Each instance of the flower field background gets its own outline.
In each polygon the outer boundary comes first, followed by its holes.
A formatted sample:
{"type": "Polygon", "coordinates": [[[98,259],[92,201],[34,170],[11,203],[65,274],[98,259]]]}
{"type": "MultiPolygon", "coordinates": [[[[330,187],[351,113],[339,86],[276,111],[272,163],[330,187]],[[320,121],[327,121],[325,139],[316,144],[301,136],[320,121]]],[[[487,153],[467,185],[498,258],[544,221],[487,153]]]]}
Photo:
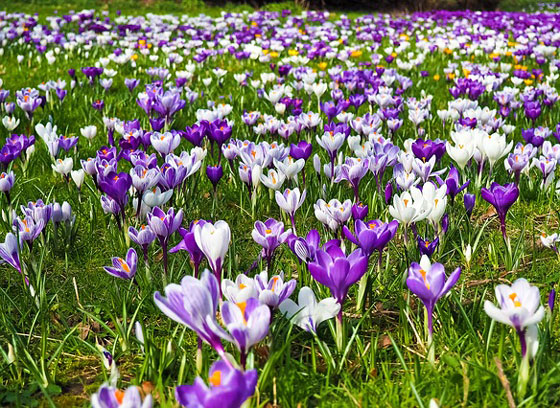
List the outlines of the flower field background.
{"type": "Polygon", "coordinates": [[[555,294],[559,279],[560,116],[558,86],[560,63],[560,7],[553,3],[503,3],[499,12],[446,11],[382,14],[306,11],[290,3],[269,4],[258,12],[245,5],[206,6],[201,2],[96,3],[51,1],[0,5],[0,406],[197,407],[393,406],[398,407],[560,407],[560,333],[555,294]]]}

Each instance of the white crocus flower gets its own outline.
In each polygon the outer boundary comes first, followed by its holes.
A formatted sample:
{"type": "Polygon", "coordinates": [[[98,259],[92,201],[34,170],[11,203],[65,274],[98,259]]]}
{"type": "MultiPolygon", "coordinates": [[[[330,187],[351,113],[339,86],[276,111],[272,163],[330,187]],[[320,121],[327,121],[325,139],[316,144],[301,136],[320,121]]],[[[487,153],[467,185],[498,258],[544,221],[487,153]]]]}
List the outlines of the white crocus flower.
{"type": "Polygon", "coordinates": [[[80,132],[82,136],[89,140],[91,140],[96,136],[97,130],[96,126],[94,125],[88,125],[90,126],[86,126],[80,129],[80,132]]]}
{"type": "Polygon", "coordinates": [[[9,132],[13,130],[19,125],[20,121],[20,120],[14,117],[6,116],[4,116],[3,120],[2,118],[2,123],[5,128],[9,132]]]}
{"type": "Polygon", "coordinates": [[[53,170],[60,174],[61,174],[66,177],[68,176],[68,175],[71,171],[73,167],[73,159],[71,158],[65,158],[64,160],[62,159],[57,159],[53,165],[52,163],[52,166],[53,170]]]}
{"type": "Polygon", "coordinates": [[[494,133],[480,139],[479,142],[478,147],[482,154],[488,159],[491,168],[494,166],[495,162],[510,152],[513,146],[513,140],[508,145],[505,135],[501,135],[497,133],[494,133]]]}
{"type": "Polygon", "coordinates": [[[279,306],[280,311],[296,325],[309,332],[315,333],[317,328],[320,323],[336,316],[340,310],[340,304],[332,297],[327,298],[317,302],[314,292],[308,286],[303,286],[298,294],[298,304],[290,299],[284,300],[279,306]]]}
{"type": "Polygon", "coordinates": [[[265,186],[274,190],[280,189],[286,177],[283,172],[274,170],[275,169],[270,169],[267,176],[260,174],[260,180],[265,186]]]}
{"type": "Polygon", "coordinates": [[[389,213],[406,227],[412,223],[418,222],[427,218],[432,208],[430,203],[426,202],[420,190],[416,187],[412,185],[410,192],[406,191],[399,195],[395,195],[393,199],[393,205],[389,206],[389,213]]]}
{"type": "Polygon", "coordinates": [[[443,185],[437,189],[433,183],[429,182],[429,183],[424,184],[422,191],[423,196],[425,201],[431,206],[431,210],[427,217],[428,221],[429,219],[434,225],[438,225],[445,212],[446,207],[447,203],[447,185],[443,185]]]}

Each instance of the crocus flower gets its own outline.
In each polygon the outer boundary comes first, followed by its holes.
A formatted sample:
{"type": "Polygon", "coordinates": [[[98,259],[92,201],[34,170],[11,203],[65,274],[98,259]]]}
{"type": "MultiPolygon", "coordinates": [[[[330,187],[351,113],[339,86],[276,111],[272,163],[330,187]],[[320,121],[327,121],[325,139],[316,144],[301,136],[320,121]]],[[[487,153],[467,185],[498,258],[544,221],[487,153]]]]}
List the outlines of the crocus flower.
{"type": "Polygon", "coordinates": [[[368,257],[376,250],[380,252],[385,248],[388,243],[394,236],[398,227],[398,221],[394,220],[388,223],[384,223],[379,220],[373,220],[366,222],[357,219],[354,226],[354,234],[345,226],[343,226],[343,233],[346,239],[359,246],[362,250],[364,255],[368,257]]]}
{"type": "MultiPolygon", "coordinates": [[[[357,249],[348,256],[345,254],[339,246],[333,245],[326,250],[322,249],[317,251],[315,261],[308,264],[309,270],[313,278],[330,289],[332,295],[342,307],[346,297],[350,286],[357,282],[366,273],[368,264],[367,257],[363,253],[361,249],[357,249]]],[[[337,317],[339,321],[342,321],[342,308],[337,317]]]]}
{"type": "Polygon", "coordinates": [[[408,270],[408,276],[406,283],[411,292],[418,296],[423,303],[427,311],[428,323],[428,328],[429,358],[433,361],[434,355],[431,347],[433,330],[433,312],[436,302],[447,293],[455,285],[459,278],[461,273],[461,268],[455,269],[448,278],[446,278],[444,266],[439,263],[432,264],[427,256],[423,255],[419,263],[413,262],[408,270]]]}
{"type": "Polygon", "coordinates": [[[143,401],[137,386],[131,386],[124,391],[115,388],[107,384],[103,384],[96,393],[91,396],[91,403],[93,408],[117,408],[121,407],[132,408],[152,408],[152,398],[150,394],[146,396],[143,401]]]}
{"type": "Polygon", "coordinates": [[[306,197],[306,190],[301,193],[298,187],[292,190],[288,188],[285,190],[283,194],[278,191],[275,192],[275,198],[278,205],[281,209],[289,215],[294,233],[296,233],[294,216],[297,209],[301,207],[306,197]]]}
{"type": "Polygon", "coordinates": [[[294,235],[292,239],[287,240],[289,246],[292,251],[298,258],[302,262],[308,263],[307,262],[315,260],[316,251],[319,247],[320,243],[320,236],[317,230],[313,229],[307,234],[306,238],[298,237],[294,235]]]}
{"type": "Polygon", "coordinates": [[[432,210],[431,203],[427,202],[419,189],[413,186],[410,190],[410,193],[406,191],[399,195],[395,195],[393,198],[393,205],[389,206],[389,211],[391,215],[401,223],[406,230],[411,223],[415,223],[426,218],[432,210]]]}
{"type": "Polygon", "coordinates": [[[474,194],[465,193],[463,198],[464,204],[465,209],[468,217],[470,218],[471,215],[475,205],[476,197],[474,194]]]}
{"type": "Polygon", "coordinates": [[[544,317],[544,308],[540,303],[540,296],[539,289],[529,283],[526,279],[520,278],[515,281],[511,286],[504,284],[496,286],[495,292],[499,307],[497,307],[491,302],[486,300],[484,306],[485,312],[493,319],[501,323],[512,326],[516,331],[520,339],[522,355],[524,357],[527,351],[526,330],[531,326],[538,324],[544,317]]]}
{"type": "Polygon", "coordinates": [[[291,233],[291,228],[284,232],[284,224],[272,218],[267,220],[263,223],[262,221],[256,221],[252,233],[252,237],[257,243],[263,247],[263,254],[267,262],[269,270],[271,265],[272,259],[274,252],[279,245],[286,241],[286,240],[291,233]]]}
{"type": "Polygon", "coordinates": [[[109,274],[122,279],[132,279],[136,273],[137,265],[137,259],[138,259],[136,251],[132,247],[127,251],[126,259],[115,257],[112,258],[112,262],[113,266],[111,267],[106,266],[104,269],[109,274]]]}
{"type": "Polygon", "coordinates": [[[6,234],[5,238],[4,243],[0,243],[0,255],[1,261],[7,263],[17,270],[20,273],[22,273],[21,265],[19,255],[19,250],[17,238],[12,232],[6,234]]]}
{"type": "Polygon", "coordinates": [[[188,327],[197,333],[199,337],[213,347],[221,357],[225,359],[225,352],[221,343],[221,339],[232,340],[216,320],[216,314],[220,296],[219,291],[218,280],[206,269],[199,279],[191,276],[186,276],[182,279],[181,284],[170,284],[165,287],[165,297],[161,295],[159,291],[154,293],[154,300],[159,309],[171,319],[188,327]]]}
{"type": "Polygon", "coordinates": [[[271,313],[268,306],[260,303],[258,299],[254,298],[250,298],[245,301],[236,303],[227,301],[222,304],[221,313],[223,321],[235,344],[241,353],[241,365],[245,368],[246,357],[251,347],[261,341],[268,333],[271,317],[271,313]]]}
{"type": "Polygon", "coordinates": [[[214,190],[214,192],[216,192],[216,188],[218,183],[222,177],[223,175],[223,170],[222,166],[218,165],[219,166],[207,166],[206,170],[206,174],[208,178],[211,182],[213,186],[214,190]]]}
{"type": "Polygon", "coordinates": [[[280,303],[281,303],[292,294],[296,286],[296,280],[294,279],[284,283],[284,275],[282,271],[277,275],[275,275],[268,279],[268,271],[264,270],[260,274],[256,275],[254,279],[259,301],[262,303],[267,305],[271,308],[277,308],[280,303]]]}
{"type": "Polygon", "coordinates": [[[132,179],[130,175],[124,172],[118,173],[111,171],[104,176],[98,175],[98,185],[100,189],[117,203],[123,216],[124,221],[124,212],[127,200],[128,200],[128,191],[132,184],[132,179]]]}
{"type": "Polygon", "coordinates": [[[221,360],[214,363],[210,368],[208,381],[211,386],[207,386],[205,382],[198,376],[192,385],[182,385],[177,387],[175,391],[175,397],[181,406],[190,407],[221,408],[225,407],[232,408],[240,408],[246,400],[254,394],[257,381],[257,370],[251,370],[244,372],[233,367],[225,361],[221,360]]]}
{"type": "Polygon", "coordinates": [[[556,295],[556,290],[553,288],[550,292],[548,298],[548,305],[551,312],[552,313],[554,312],[554,308],[556,295]]]}
{"type": "Polygon", "coordinates": [[[419,251],[421,255],[425,255],[429,257],[431,257],[435,251],[439,243],[439,237],[436,237],[433,241],[425,240],[421,237],[417,235],[417,242],[419,251]]]}
{"type": "Polygon", "coordinates": [[[155,150],[159,153],[164,157],[173,151],[180,143],[180,136],[178,133],[166,132],[165,133],[153,132],[150,137],[150,141],[155,150]]]}
{"type": "Polygon", "coordinates": [[[353,221],[362,220],[367,216],[368,212],[368,206],[360,202],[353,204],[351,209],[352,217],[355,220],[353,221]]]}
{"type": "Polygon", "coordinates": [[[516,184],[510,183],[502,186],[494,181],[491,185],[490,189],[482,188],[481,191],[481,197],[486,201],[493,205],[495,208],[499,218],[504,239],[507,239],[506,228],[506,216],[509,209],[519,197],[519,190],[516,184]]]}
{"type": "Polygon", "coordinates": [[[182,238],[178,245],[170,249],[170,253],[174,253],[180,250],[185,250],[189,253],[190,259],[194,267],[194,276],[198,277],[199,268],[200,264],[204,257],[204,255],[196,243],[194,230],[197,225],[202,225],[207,222],[204,220],[198,220],[191,223],[188,230],[182,227],[180,227],[178,231],[182,238]]]}
{"type": "Polygon", "coordinates": [[[194,228],[194,233],[195,241],[198,246],[207,259],[211,268],[219,283],[221,280],[221,274],[226,253],[227,253],[231,239],[231,232],[227,222],[220,220],[213,224],[210,221],[203,224],[197,224],[194,228]]]}
{"type": "Polygon", "coordinates": [[[235,282],[229,279],[223,279],[221,284],[224,297],[229,301],[235,303],[239,303],[244,302],[251,298],[258,298],[258,293],[256,287],[255,280],[244,274],[240,274],[236,277],[235,282]]]}
{"type": "Polygon", "coordinates": [[[3,173],[5,172],[0,173],[0,192],[3,192],[6,196],[8,200],[9,203],[10,199],[10,191],[14,185],[15,179],[14,173],[11,171],[8,173],[3,173]]]}
{"type": "Polygon", "coordinates": [[[142,225],[138,230],[131,226],[128,231],[131,240],[142,248],[144,257],[144,260],[147,264],[148,258],[147,249],[150,244],[155,240],[156,236],[152,229],[147,225],[142,225]]]}
{"type": "Polygon", "coordinates": [[[163,254],[164,272],[167,277],[167,251],[169,238],[179,227],[183,219],[183,212],[181,208],[176,214],[174,209],[170,208],[167,213],[163,212],[159,207],[154,207],[151,212],[147,214],[147,220],[150,227],[157,237],[162,247],[163,254]]]}
{"type": "Polygon", "coordinates": [[[313,291],[309,287],[305,286],[300,289],[298,296],[298,304],[290,299],[286,299],[280,304],[279,308],[282,313],[296,325],[309,332],[315,333],[319,324],[324,321],[337,316],[342,306],[332,297],[326,298],[318,302],[313,291]]]}

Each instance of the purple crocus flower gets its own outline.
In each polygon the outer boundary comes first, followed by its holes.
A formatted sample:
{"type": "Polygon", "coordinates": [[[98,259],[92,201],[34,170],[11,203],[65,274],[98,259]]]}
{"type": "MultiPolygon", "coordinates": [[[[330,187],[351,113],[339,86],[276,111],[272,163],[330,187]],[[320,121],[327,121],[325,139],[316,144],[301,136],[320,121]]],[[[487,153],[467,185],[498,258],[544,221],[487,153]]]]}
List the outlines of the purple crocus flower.
{"type": "Polygon", "coordinates": [[[183,219],[183,212],[181,208],[176,214],[174,209],[170,208],[167,213],[166,213],[156,206],[152,210],[151,212],[147,214],[147,220],[150,227],[157,237],[162,247],[164,270],[164,276],[167,276],[168,266],[167,251],[168,253],[168,242],[170,237],[179,227],[183,219]]]}
{"type": "Polygon", "coordinates": [[[429,140],[417,139],[411,146],[413,154],[418,158],[425,162],[430,160],[431,156],[436,156],[436,160],[439,161],[445,152],[446,148],[445,142],[438,140],[429,140]]]}
{"type": "Polygon", "coordinates": [[[211,182],[213,186],[214,192],[216,192],[217,185],[222,177],[223,175],[223,169],[221,165],[217,165],[219,166],[207,166],[206,170],[206,174],[208,178],[211,182]]]}
{"type": "Polygon", "coordinates": [[[458,194],[466,188],[467,188],[471,181],[469,180],[461,186],[460,180],[460,176],[458,171],[456,167],[451,166],[447,177],[445,180],[441,180],[438,175],[438,182],[441,184],[445,183],[447,186],[447,193],[451,198],[451,202],[453,202],[457,194],[458,194]]]}
{"type": "Polygon", "coordinates": [[[439,243],[439,237],[436,237],[433,241],[425,240],[421,237],[417,235],[417,242],[419,251],[421,255],[425,255],[429,257],[431,257],[435,251],[439,243]]]}
{"type": "Polygon", "coordinates": [[[175,391],[175,397],[181,406],[190,407],[221,408],[225,407],[232,408],[240,408],[246,400],[254,394],[257,381],[257,370],[252,370],[244,372],[233,367],[225,361],[221,360],[214,363],[211,367],[209,373],[209,380],[210,386],[207,386],[201,378],[197,377],[192,385],[182,385],[177,387],[175,391]]]}
{"type": "Polygon", "coordinates": [[[468,217],[470,218],[471,215],[475,205],[476,197],[474,194],[465,193],[463,198],[464,204],[465,209],[468,217]]]}
{"type": "Polygon", "coordinates": [[[291,233],[291,228],[284,232],[284,224],[272,218],[267,220],[263,223],[262,221],[256,221],[252,232],[252,236],[255,241],[256,242],[263,247],[263,256],[266,258],[269,272],[272,262],[272,258],[277,247],[285,241],[291,233]]]}
{"type": "Polygon", "coordinates": [[[552,314],[554,311],[554,306],[555,304],[556,292],[554,288],[550,291],[548,298],[548,305],[551,312],[552,314]]]}
{"type": "Polygon", "coordinates": [[[352,187],[354,194],[355,202],[359,202],[359,185],[361,180],[366,174],[369,168],[369,159],[363,159],[350,157],[346,159],[345,163],[340,166],[340,169],[334,181],[336,184],[344,180],[348,181],[352,187]]]}
{"type": "Polygon", "coordinates": [[[305,263],[316,260],[315,259],[316,252],[319,247],[320,243],[320,236],[318,231],[313,229],[307,234],[306,238],[298,237],[296,235],[292,235],[287,241],[288,244],[293,253],[297,256],[300,261],[305,263]]]}
{"type": "Polygon", "coordinates": [[[117,174],[116,172],[112,171],[103,176],[98,172],[98,185],[101,190],[115,201],[118,205],[124,221],[124,212],[127,200],[128,200],[128,191],[132,184],[132,178],[128,173],[122,172],[117,174]]]}
{"type": "Polygon", "coordinates": [[[272,309],[276,308],[286,299],[292,294],[296,286],[296,280],[294,279],[284,283],[284,276],[283,272],[268,279],[268,271],[265,270],[254,277],[255,285],[260,303],[268,305],[272,309]]]}
{"type": "Polygon", "coordinates": [[[312,144],[304,140],[300,140],[297,145],[293,144],[290,145],[290,156],[296,160],[301,159],[307,160],[310,156],[312,152],[312,144]]]}
{"type": "Polygon", "coordinates": [[[270,308],[265,304],[261,304],[257,298],[250,298],[245,301],[240,303],[226,302],[222,304],[221,311],[222,318],[227,329],[231,335],[235,344],[242,354],[240,360],[243,368],[245,368],[246,358],[251,347],[261,341],[268,333],[271,316],[270,308]]]}
{"type": "Polygon", "coordinates": [[[341,305],[341,309],[337,317],[340,323],[342,320],[342,307],[348,292],[350,286],[360,280],[362,276],[366,273],[368,264],[368,258],[363,253],[361,249],[357,249],[348,256],[344,253],[340,247],[336,245],[331,245],[326,249],[321,249],[317,251],[315,261],[308,264],[309,271],[315,280],[329,288],[332,295],[337,301],[341,305]]]}
{"type": "Polygon", "coordinates": [[[125,86],[127,87],[130,92],[131,92],[138,86],[140,81],[138,79],[132,78],[125,78],[124,81],[125,86]]]}
{"type": "Polygon", "coordinates": [[[11,232],[6,234],[4,243],[0,243],[0,263],[7,263],[17,270],[21,275],[22,271],[19,255],[19,248],[17,239],[15,235],[11,232]]]}
{"type": "Polygon", "coordinates": [[[131,279],[135,276],[137,268],[137,261],[138,259],[136,251],[131,247],[127,252],[126,259],[118,257],[113,257],[112,260],[113,267],[105,266],[104,269],[109,274],[122,279],[131,279]]]}
{"type": "Polygon", "coordinates": [[[117,408],[121,407],[134,408],[152,408],[152,395],[147,395],[143,401],[137,386],[131,386],[124,391],[115,388],[104,383],[99,389],[98,392],[92,395],[91,400],[92,408],[117,408]]]}
{"type": "Polygon", "coordinates": [[[9,204],[10,202],[10,192],[15,182],[15,177],[13,171],[8,172],[10,173],[3,173],[5,172],[0,173],[0,192],[3,192],[6,196],[9,204]]]}
{"type": "Polygon", "coordinates": [[[191,260],[194,267],[194,276],[198,278],[199,271],[199,267],[204,257],[204,253],[200,249],[196,243],[194,229],[196,225],[203,225],[207,222],[204,220],[198,220],[192,222],[188,230],[182,227],[180,227],[178,231],[182,238],[178,245],[170,249],[170,253],[174,253],[180,250],[186,250],[189,254],[191,260]]]}
{"type": "Polygon", "coordinates": [[[388,223],[384,223],[379,220],[373,220],[366,222],[359,220],[355,221],[355,231],[354,235],[346,226],[343,226],[343,233],[346,239],[359,246],[362,250],[363,254],[369,258],[375,249],[381,253],[388,243],[394,236],[397,230],[399,224],[397,220],[394,220],[388,223]]]}
{"type": "Polygon", "coordinates": [[[138,230],[131,226],[128,231],[131,240],[142,248],[145,263],[149,262],[148,261],[148,255],[147,250],[149,245],[155,240],[156,236],[150,227],[146,225],[142,225],[138,230]]]}
{"type": "Polygon", "coordinates": [[[97,110],[100,111],[102,111],[105,105],[103,100],[99,100],[99,99],[92,102],[92,107],[97,110]]]}
{"type": "Polygon", "coordinates": [[[214,348],[221,358],[226,358],[221,339],[231,340],[231,338],[219,324],[216,319],[216,314],[220,296],[218,282],[215,276],[206,269],[199,279],[191,276],[186,276],[182,279],[181,284],[170,284],[165,287],[165,298],[158,290],[154,295],[154,300],[159,309],[172,320],[185,325],[197,333],[200,338],[214,348]]]}
{"type": "Polygon", "coordinates": [[[35,220],[31,215],[27,215],[22,219],[18,217],[14,221],[14,229],[18,231],[18,235],[21,240],[27,242],[31,249],[33,242],[41,233],[46,225],[44,220],[42,219],[35,220]]]}
{"type": "Polygon", "coordinates": [[[363,202],[354,203],[351,210],[353,221],[362,220],[367,216],[368,212],[368,206],[362,203],[363,202]]]}
{"type": "Polygon", "coordinates": [[[490,189],[482,188],[481,191],[481,197],[486,201],[493,205],[495,208],[499,218],[504,239],[507,239],[506,228],[506,216],[509,209],[519,197],[519,190],[516,184],[510,183],[502,186],[494,181],[491,185],[490,189]]]}
{"type": "Polygon", "coordinates": [[[455,269],[451,274],[447,280],[444,267],[441,263],[431,263],[427,255],[423,255],[419,263],[413,262],[408,271],[408,276],[406,283],[409,289],[420,298],[427,310],[428,314],[428,328],[430,340],[433,332],[433,312],[436,302],[448,292],[455,285],[459,278],[461,273],[461,268],[455,269]]]}

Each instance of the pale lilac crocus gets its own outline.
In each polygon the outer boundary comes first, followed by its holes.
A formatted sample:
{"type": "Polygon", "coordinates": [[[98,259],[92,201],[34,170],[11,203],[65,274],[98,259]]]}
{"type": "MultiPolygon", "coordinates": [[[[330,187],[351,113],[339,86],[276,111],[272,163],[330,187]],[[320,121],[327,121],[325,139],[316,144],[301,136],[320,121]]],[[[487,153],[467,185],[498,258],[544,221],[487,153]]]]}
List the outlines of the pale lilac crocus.
{"type": "Polygon", "coordinates": [[[235,344],[240,351],[240,361],[243,368],[245,368],[247,355],[251,347],[261,341],[268,333],[271,317],[271,313],[268,306],[260,303],[258,299],[254,298],[250,298],[242,302],[235,303],[227,301],[222,304],[221,313],[223,321],[235,344]]]}
{"type": "Polygon", "coordinates": [[[270,272],[274,252],[279,245],[286,241],[286,240],[291,234],[291,228],[284,232],[284,225],[283,223],[271,218],[264,222],[260,221],[256,221],[252,233],[252,237],[259,245],[263,247],[263,251],[262,252],[267,262],[268,269],[270,272]]]}
{"type": "Polygon", "coordinates": [[[118,257],[112,257],[112,267],[107,266],[103,269],[111,275],[125,280],[131,279],[135,276],[137,268],[137,261],[138,259],[136,251],[131,247],[127,252],[126,259],[118,257]]]}
{"type": "Polygon", "coordinates": [[[296,281],[293,279],[284,283],[284,276],[283,272],[273,276],[269,280],[268,273],[266,270],[257,275],[256,275],[254,279],[259,301],[273,309],[277,308],[280,303],[281,303],[292,294],[296,286],[296,281]]]}
{"type": "Polygon", "coordinates": [[[186,276],[182,279],[181,284],[170,284],[165,287],[165,296],[161,295],[159,291],[154,293],[154,300],[159,309],[172,320],[185,325],[197,333],[200,338],[214,348],[221,358],[226,358],[221,339],[231,340],[231,338],[219,324],[215,318],[220,297],[218,279],[206,269],[201,275],[200,279],[190,276],[186,276]]]}
{"type": "Polygon", "coordinates": [[[152,395],[147,395],[143,401],[137,386],[131,386],[124,391],[118,389],[107,384],[103,384],[96,393],[92,395],[91,400],[92,408],[117,408],[121,407],[132,408],[152,408],[152,395]]]}
{"type": "Polygon", "coordinates": [[[299,188],[290,189],[288,188],[282,194],[278,191],[275,192],[275,196],[276,202],[281,209],[283,211],[289,215],[293,230],[296,235],[295,216],[296,211],[300,208],[304,201],[307,193],[305,189],[301,193],[299,188]]]}
{"type": "Polygon", "coordinates": [[[498,307],[488,300],[484,302],[484,310],[491,318],[501,323],[511,326],[515,329],[520,341],[522,356],[525,357],[527,350],[527,343],[526,334],[528,328],[539,323],[544,317],[545,313],[544,308],[541,304],[540,294],[539,290],[536,286],[532,286],[525,278],[519,278],[511,286],[504,284],[497,285],[495,291],[498,307]]]}

